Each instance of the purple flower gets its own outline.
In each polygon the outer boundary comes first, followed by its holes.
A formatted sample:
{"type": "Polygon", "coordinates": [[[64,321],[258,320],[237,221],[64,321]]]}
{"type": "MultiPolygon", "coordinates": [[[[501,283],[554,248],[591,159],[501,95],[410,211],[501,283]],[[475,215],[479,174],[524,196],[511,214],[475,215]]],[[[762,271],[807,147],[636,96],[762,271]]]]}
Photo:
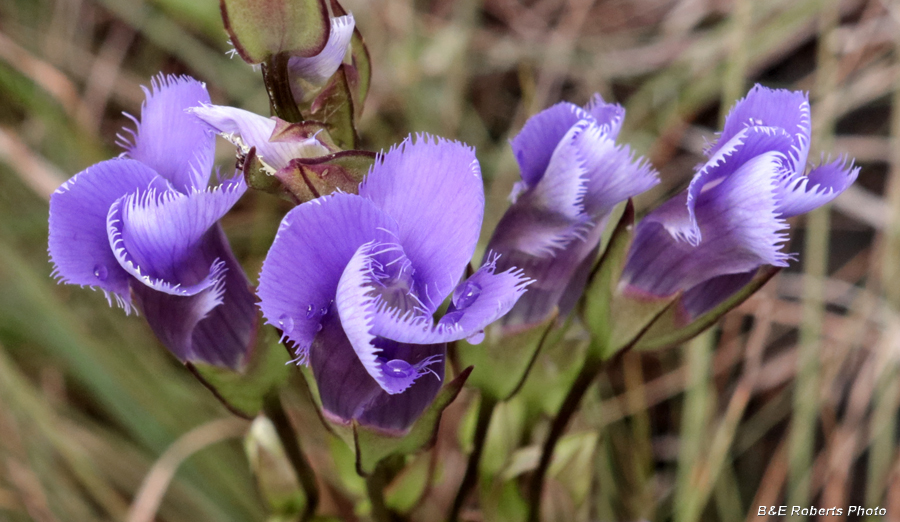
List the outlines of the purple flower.
{"type": "Polygon", "coordinates": [[[859,169],[841,159],[820,164],[805,174],[810,143],[810,109],[806,93],[770,89],[757,85],[730,111],[720,138],[705,152],[709,160],[699,168],[687,189],[646,216],[638,226],[622,279],[629,291],[651,296],[667,296],[684,290],[681,304],[688,320],[710,310],[748,282],[761,265],[786,266],[792,256],[781,251],[788,229],[786,218],[810,211],[834,199],[856,179],[859,169]]]}
{"type": "Polygon", "coordinates": [[[359,194],[336,193],[299,205],[286,215],[260,273],[259,303],[268,322],[283,330],[285,338],[294,346],[299,362],[311,364],[327,417],[344,424],[354,420],[391,432],[404,432],[437,394],[443,373],[445,342],[479,336],[486,326],[509,311],[529,283],[519,270],[496,271],[496,264],[489,261],[464,282],[458,284],[476,247],[483,215],[484,196],[479,166],[472,149],[458,143],[419,135],[380,156],[359,189],[359,194]],[[437,322],[432,317],[446,297],[452,296],[447,313],[437,322]]]}
{"type": "Polygon", "coordinates": [[[257,325],[254,298],[242,269],[235,259],[217,222],[234,204],[247,188],[239,177],[209,188],[215,137],[202,122],[185,112],[186,108],[210,101],[204,85],[188,77],[158,76],[145,91],[147,97],[135,130],[125,129],[132,138],[119,137],[125,152],[122,157],[95,164],[63,184],[50,198],[49,251],[58,279],[67,283],[97,287],[129,313],[134,299],[156,335],[179,359],[239,368],[250,345],[257,325]]]}
{"type": "Polygon", "coordinates": [[[488,247],[488,253],[500,254],[498,267],[518,266],[536,281],[503,321],[508,325],[530,325],[543,321],[557,306],[562,315],[569,312],[582,292],[608,217],[615,205],[652,187],[658,182],[656,174],[643,159],[635,159],[629,148],[615,144],[624,116],[624,109],[618,105],[606,103],[596,94],[589,104],[583,108],[567,103],[559,103],[532,117],[511,143],[521,171],[522,181],[515,186],[510,196],[512,204],[499,223],[488,247]]]}

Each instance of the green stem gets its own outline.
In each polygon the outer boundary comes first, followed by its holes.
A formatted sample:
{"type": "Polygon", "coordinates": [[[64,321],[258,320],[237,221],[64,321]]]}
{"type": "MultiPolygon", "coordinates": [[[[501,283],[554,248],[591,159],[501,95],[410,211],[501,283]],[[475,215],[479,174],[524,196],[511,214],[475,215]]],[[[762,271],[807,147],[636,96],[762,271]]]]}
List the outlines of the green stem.
{"type": "Polygon", "coordinates": [[[319,500],[319,493],[314,471],[302,451],[298,436],[283,407],[280,397],[277,393],[271,393],[264,402],[264,413],[272,422],[289,461],[306,496],[306,505],[300,520],[304,522],[313,519],[319,500]]]}
{"type": "MultiPolygon", "coordinates": [[[[542,492],[545,479],[556,446],[571,419],[577,410],[582,399],[596,376],[603,366],[604,360],[595,356],[589,356],[568,392],[552,424],[547,439],[544,444],[539,464],[531,479],[528,492],[529,513],[527,522],[539,522],[542,492]]],[[[593,349],[589,351],[597,352],[593,349]]]]}
{"type": "Polygon", "coordinates": [[[481,400],[473,443],[473,450],[469,457],[465,474],[453,503],[448,518],[448,522],[457,522],[463,504],[478,480],[478,470],[492,416],[498,401],[491,395],[483,394],[481,400]]]}
{"type": "Polygon", "coordinates": [[[375,469],[366,479],[366,487],[371,506],[372,517],[375,522],[393,522],[394,519],[385,502],[384,491],[388,481],[388,467],[386,462],[383,460],[377,464],[375,469]]]}
{"type": "Polygon", "coordinates": [[[269,98],[272,112],[280,118],[291,123],[301,122],[303,118],[292,93],[288,71],[288,64],[289,56],[284,53],[277,53],[261,64],[263,78],[269,98]]]}

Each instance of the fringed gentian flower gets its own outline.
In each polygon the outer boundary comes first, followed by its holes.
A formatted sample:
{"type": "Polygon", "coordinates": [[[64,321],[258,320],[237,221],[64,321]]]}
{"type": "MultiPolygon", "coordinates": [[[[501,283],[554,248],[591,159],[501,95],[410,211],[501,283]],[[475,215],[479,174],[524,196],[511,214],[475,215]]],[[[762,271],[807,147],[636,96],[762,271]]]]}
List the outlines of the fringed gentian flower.
{"type": "Polygon", "coordinates": [[[499,223],[488,247],[488,255],[500,254],[498,268],[517,266],[536,281],[503,321],[507,326],[532,325],[545,320],[557,306],[562,316],[569,312],[582,292],[608,217],[615,205],[652,187],[658,182],[656,174],[643,159],[636,159],[629,148],[615,144],[624,116],[624,110],[620,105],[606,103],[597,94],[584,109],[570,103],[560,103],[532,117],[511,143],[521,171],[522,181],[517,184],[510,196],[512,204],[499,223]]]}
{"type": "Polygon", "coordinates": [[[420,135],[380,156],[356,194],[337,193],[296,206],[284,219],[261,271],[259,290],[262,311],[268,322],[283,330],[284,337],[294,345],[299,362],[311,363],[326,415],[335,422],[348,423],[353,420],[394,433],[403,433],[436,396],[444,370],[445,342],[482,335],[483,328],[509,311],[529,283],[520,270],[497,271],[493,258],[462,283],[458,284],[474,251],[482,222],[484,199],[480,169],[472,149],[457,143],[420,135]],[[437,322],[432,317],[446,297],[452,294],[448,312],[437,322]]]}
{"type": "Polygon", "coordinates": [[[125,152],[122,157],[95,164],[66,182],[52,195],[50,203],[49,250],[58,277],[64,282],[98,288],[130,313],[133,298],[159,339],[181,360],[239,368],[254,336],[256,319],[253,296],[247,279],[235,258],[217,221],[231,208],[247,188],[239,177],[208,189],[213,158],[215,136],[198,120],[184,109],[210,100],[204,85],[188,77],[161,76],[153,80],[135,130],[125,129],[133,139],[120,139],[125,152]]]}
{"type": "Polygon", "coordinates": [[[757,269],[763,265],[786,266],[792,256],[781,251],[788,229],[786,218],[807,212],[834,199],[856,179],[859,169],[842,159],[823,163],[805,174],[810,143],[810,107],[805,93],[768,89],[758,85],[729,112],[724,129],[716,143],[707,150],[708,161],[700,167],[686,190],[645,217],[639,224],[622,279],[625,290],[648,296],[667,296],[683,290],[680,313],[684,320],[690,320],[713,308],[750,281],[757,269]]]}

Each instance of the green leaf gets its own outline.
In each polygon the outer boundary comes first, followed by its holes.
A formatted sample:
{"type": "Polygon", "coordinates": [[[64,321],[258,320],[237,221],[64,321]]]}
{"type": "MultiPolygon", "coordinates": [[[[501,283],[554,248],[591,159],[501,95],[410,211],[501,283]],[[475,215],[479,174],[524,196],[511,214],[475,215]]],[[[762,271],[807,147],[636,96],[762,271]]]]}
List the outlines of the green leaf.
{"type": "Polygon", "coordinates": [[[335,144],[342,149],[356,149],[358,140],[355,127],[355,117],[354,102],[347,76],[348,64],[342,64],[323,89],[312,102],[302,108],[307,120],[312,120],[324,123],[335,144]]]}
{"type": "Polygon", "coordinates": [[[609,243],[590,278],[584,298],[583,314],[585,322],[596,342],[591,343],[592,353],[588,353],[587,358],[606,360],[625,348],[633,345],[667,308],[671,307],[680,294],[658,298],[651,296],[634,296],[620,292],[619,283],[633,239],[635,214],[632,202],[629,198],[623,213],[610,238],[609,243]]]}
{"type": "Polygon", "coordinates": [[[237,168],[242,171],[245,181],[250,188],[278,196],[293,203],[299,203],[296,199],[277,177],[269,173],[270,169],[256,156],[256,147],[251,147],[246,154],[242,154],[238,148],[237,164],[237,168]]]}
{"type": "MultiPolygon", "coordinates": [[[[369,88],[371,80],[371,61],[367,47],[357,26],[354,30],[350,45],[351,62],[350,66],[346,68],[345,72],[353,99],[356,119],[360,117],[369,88]]],[[[337,0],[330,0],[335,16],[343,16],[348,13],[337,0]]]]}
{"type": "Polygon", "coordinates": [[[525,331],[504,335],[504,328],[498,325],[488,327],[485,332],[485,339],[480,345],[473,345],[463,340],[457,343],[457,356],[461,366],[473,366],[474,368],[468,382],[471,387],[478,388],[483,394],[498,400],[507,400],[518,391],[528,374],[542,347],[554,344],[567,328],[555,328],[558,316],[555,312],[543,322],[525,331]],[[503,368],[503,372],[498,372],[496,368],[503,368]]]}
{"type": "Polygon", "coordinates": [[[245,366],[241,371],[199,363],[185,363],[189,370],[229,409],[235,414],[245,418],[251,419],[262,410],[264,396],[285,384],[289,376],[290,367],[286,365],[290,358],[284,347],[277,343],[270,329],[265,328],[266,335],[260,336],[267,338],[258,342],[245,366]]]}
{"type": "Polygon", "coordinates": [[[491,421],[485,442],[485,445],[479,468],[482,480],[491,478],[501,472],[518,446],[527,430],[529,415],[526,402],[518,398],[497,403],[491,421]]]}
{"type": "Polygon", "coordinates": [[[326,148],[332,153],[340,151],[340,148],[335,144],[327,130],[327,126],[323,123],[315,121],[305,121],[294,123],[275,117],[276,126],[269,139],[269,142],[277,143],[306,142],[313,138],[326,148]]]}
{"type": "Polygon", "coordinates": [[[584,503],[590,491],[592,474],[595,464],[594,457],[599,440],[599,434],[595,432],[585,432],[568,435],[560,440],[555,451],[553,460],[549,470],[549,475],[555,478],[566,489],[577,507],[584,503]]]}
{"type": "Polygon", "coordinates": [[[494,522],[520,522],[526,520],[528,515],[527,505],[520,492],[518,484],[513,481],[495,481],[488,492],[482,496],[481,500],[483,516],[483,520],[494,522]]]}
{"type": "Polygon", "coordinates": [[[259,415],[253,422],[244,442],[248,463],[256,478],[257,488],[267,505],[271,515],[297,520],[306,504],[306,497],[297,480],[296,475],[287,458],[272,421],[263,415],[259,415]]]}
{"type": "Polygon", "coordinates": [[[323,0],[220,0],[220,6],[225,27],[236,50],[245,61],[252,64],[262,63],[275,54],[284,53],[296,56],[309,57],[317,55],[325,46],[330,35],[331,26],[327,6],[323,0]]]}
{"type": "Polygon", "coordinates": [[[432,466],[432,454],[420,454],[413,458],[400,472],[385,489],[385,504],[392,510],[398,513],[405,514],[412,510],[418,503],[427,490],[432,466]]]}
{"type": "Polygon", "coordinates": [[[673,307],[667,310],[648,330],[638,341],[634,348],[638,350],[655,350],[678,345],[696,336],[717,322],[719,318],[742,303],[779,272],[781,268],[766,265],[758,269],[753,279],[740,290],[713,309],[687,324],[684,316],[684,312],[677,307],[673,307]]]}
{"type": "Polygon", "coordinates": [[[374,429],[354,422],[352,426],[358,474],[365,475],[372,473],[380,461],[394,455],[406,455],[414,453],[432,444],[436,435],[443,411],[454,401],[472,371],[471,367],[462,371],[457,377],[442,388],[433,402],[418,419],[405,435],[399,436],[374,429]]]}
{"type": "Polygon", "coordinates": [[[339,152],[316,158],[297,158],[290,161],[288,166],[276,172],[275,176],[285,190],[289,192],[296,202],[302,203],[339,190],[348,193],[358,193],[358,187],[377,157],[374,152],[353,150],[339,152]]]}

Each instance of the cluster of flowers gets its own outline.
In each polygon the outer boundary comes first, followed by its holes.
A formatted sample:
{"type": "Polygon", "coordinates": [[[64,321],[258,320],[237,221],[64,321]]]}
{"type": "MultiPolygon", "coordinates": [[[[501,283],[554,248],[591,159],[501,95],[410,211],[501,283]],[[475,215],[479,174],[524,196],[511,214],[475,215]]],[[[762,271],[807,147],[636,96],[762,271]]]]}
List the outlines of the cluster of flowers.
{"type": "MultiPolygon", "coordinates": [[[[616,140],[625,115],[622,107],[596,96],[584,107],[562,102],[532,117],[511,143],[523,177],[510,196],[511,204],[491,238],[480,267],[464,279],[481,230],[484,207],[483,183],[474,150],[463,144],[425,135],[413,136],[378,157],[355,194],[338,191],[298,205],[285,216],[263,266],[255,292],[235,258],[218,222],[248,189],[243,176],[211,180],[216,133],[237,145],[242,155],[252,150],[271,174],[290,167],[291,159],[325,155],[333,150],[313,134],[294,140],[271,139],[282,122],[234,108],[212,105],[205,86],[189,77],[156,77],[134,128],[122,138],[123,156],[93,165],[61,186],[51,198],[49,251],[58,277],[64,282],[98,288],[128,312],[136,305],[164,345],[181,360],[241,369],[256,341],[258,308],[267,322],[281,330],[298,363],[311,364],[326,416],[339,423],[357,422],[402,434],[431,402],[441,386],[447,343],[464,338],[477,343],[488,325],[499,320],[506,331],[519,331],[543,322],[556,311],[567,315],[581,296],[614,206],[658,184],[657,172],[616,140]]],[[[832,200],[854,181],[859,170],[839,159],[806,171],[810,140],[810,112],[806,94],[756,87],[730,112],[724,129],[687,189],[644,217],[636,228],[619,286],[621,293],[649,299],[678,296],[680,314],[687,322],[711,309],[745,285],[762,265],[785,266],[792,256],[782,252],[789,218],[832,200]]],[[[333,20],[329,44],[319,57],[293,59],[293,72],[321,84],[341,62],[353,29],[352,17],[333,20]]]]}

